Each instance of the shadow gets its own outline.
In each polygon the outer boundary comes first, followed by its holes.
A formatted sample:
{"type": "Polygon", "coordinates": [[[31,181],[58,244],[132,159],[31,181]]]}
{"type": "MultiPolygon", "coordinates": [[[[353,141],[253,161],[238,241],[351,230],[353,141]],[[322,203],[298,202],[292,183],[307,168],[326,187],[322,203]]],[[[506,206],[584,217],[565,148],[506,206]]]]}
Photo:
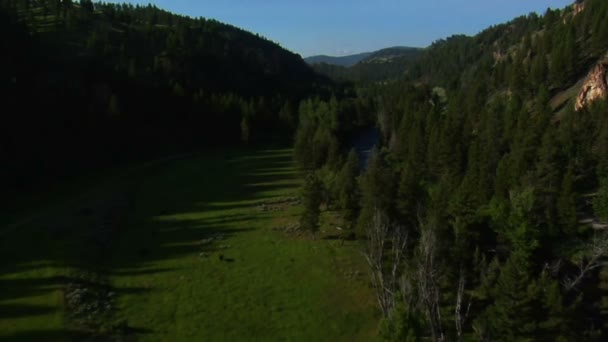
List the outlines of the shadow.
{"type": "Polygon", "coordinates": [[[0,304],[0,319],[15,318],[20,318],[26,316],[38,316],[47,314],[55,312],[57,308],[34,305],[18,304],[0,304]]]}
{"type": "Polygon", "coordinates": [[[12,334],[8,334],[5,336],[0,335],[0,342],[18,342],[47,341],[51,342],[56,341],[82,340],[83,335],[61,330],[33,330],[29,331],[25,331],[12,334]]]}
{"type": "MultiPolygon", "coordinates": [[[[62,210],[34,221],[0,238],[0,301],[51,295],[73,283],[92,289],[103,287],[104,291],[115,292],[117,296],[141,296],[143,301],[149,293],[161,291],[170,294],[171,288],[153,286],[155,277],[161,274],[169,278],[188,271],[202,255],[217,257],[234,236],[251,233],[250,223],[266,213],[255,208],[275,196],[274,191],[295,188],[288,196],[297,196],[295,174],[289,167],[293,160],[289,150],[231,150],[227,158],[224,151],[211,152],[207,155],[172,162],[120,178],[92,196],[62,210]],[[175,266],[163,263],[169,260],[178,260],[185,257],[192,262],[175,266]],[[85,276],[74,276],[68,272],[76,272],[85,276]],[[62,227],[58,231],[48,227],[62,227]]],[[[0,318],[9,319],[52,314],[63,307],[49,308],[41,306],[0,305],[0,318]]],[[[13,331],[13,340],[51,340],[75,336],[71,331],[13,331]]],[[[125,326],[124,334],[134,336],[155,333],[148,326],[134,327],[125,326]]],[[[222,261],[228,263],[237,262],[234,257],[224,257],[222,261]]]]}
{"type": "Polygon", "coordinates": [[[58,288],[59,281],[55,277],[51,278],[29,279],[0,279],[0,287],[3,291],[0,291],[0,301],[13,300],[31,296],[38,296],[58,288]]]}
{"type": "Polygon", "coordinates": [[[350,233],[332,234],[327,235],[322,237],[322,239],[327,240],[333,240],[352,241],[356,241],[357,239],[355,234],[351,232],[350,233]]]}
{"type": "Polygon", "coordinates": [[[124,331],[125,336],[126,335],[147,335],[152,334],[156,331],[155,330],[147,328],[139,327],[135,327],[127,326],[124,331]]]}
{"type": "Polygon", "coordinates": [[[109,274],[114,276],[137,275],[151,275],[155,274],[168,272],[180,270],[176,268],[149,268],[151,269],[147,269],[125,270],[112,270],[109,274]]]}

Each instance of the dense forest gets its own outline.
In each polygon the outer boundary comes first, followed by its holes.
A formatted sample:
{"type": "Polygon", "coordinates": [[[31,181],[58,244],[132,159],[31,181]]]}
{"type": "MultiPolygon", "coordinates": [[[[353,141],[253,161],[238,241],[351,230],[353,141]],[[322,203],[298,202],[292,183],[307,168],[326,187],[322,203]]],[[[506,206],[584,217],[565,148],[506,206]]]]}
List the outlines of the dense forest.
{"type": "Polygon", "coordinates": [[[303,98],[328,92],[329,81],[314,73],[299,56],[283,49],[273,42],[235,27],[209,19],[178,16],[149,5],[145,6],[54,0],[2,0],[0,4],[0,28],[8,33],[2,43],[3,51],[0,61],[1,98],[4,110],[0,145],[5,162],[0,174],[1,183],[6,194],[30,189],[71,175],[133,159],[146,159],[190,151],[200,147],[256,142],[289,141],[297,120],[296,114],[298,103],[303,98]]]}
{"type": "Polygon", "coordinates": [[[309,111],[322,112],[332,104],[322,103],[300,107],[301,121],[296,135],[295,156],[302,168],[308,171],[303,194],[308,197],[301,225],[311,229],[318,226],[317,209],[320,203],[340,211],[352,234],[363,241],[380,307],[385,317],[383,336],[389,340],[402,341],[432,340],[535,341],[606,340],[608,273],[604,267],[608,257],[607,210],[608,121],[605,117],[608,105],[604,99],[575,106],[581,84],[591,69],[600,73],[599,80],[606,83],[605,64],[608,45],[608,2],[600,0],[579,1],[563,10],[549,10],[543,15],[531,14],[488,29],[475,36],[455,36],[435,42],[410,64],[401,80],[359,85],[357,93],[371,101],[383,139],[360,177],[355,154],[335,156],[331,139],[312,138],[336,130],[336,120],[311,120],[309,111]]]}

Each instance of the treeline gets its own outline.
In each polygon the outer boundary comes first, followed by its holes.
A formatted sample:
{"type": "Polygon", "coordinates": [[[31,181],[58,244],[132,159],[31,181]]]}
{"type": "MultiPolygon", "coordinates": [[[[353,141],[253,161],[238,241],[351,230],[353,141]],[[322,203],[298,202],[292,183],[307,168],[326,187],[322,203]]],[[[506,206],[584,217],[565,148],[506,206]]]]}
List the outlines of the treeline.
{"type": "Polygon", "coordinates": [[[605,43],[608,38],[608,23],[598,14],[605,13],[608,4],[600,0],[576,1],[585,6],[585,10],[578,13],[573,5],[563,9],[548,9],[543,16],[533,13],[515,19],[507,23],[494,26],[473,37],[459,35],[440,40],[425,50],[422,57],[408,71],[410,81],[423,79],[433,84],[452,88],[467,87],[482,76],[484,85],[493,88],[507,87],[535,92],[541,83],[553,92],[575,83],[578,72],[597,60],[597,56],[605,52],[605,43]]]}
{"type": "Polygon", "coordinates": [[[261,37],[213,20],[180,16],[149,6],[52,0],[1,0],[0,5],[0,26],[5,34],[2,42],[3,52],[0,58],[0,80],[4,123],[1,128],[2,154],[6,162],[0,173],[1,182],[6,194],[34,188],[62,177],[125,160],[141,159],[187,151],[203,146],[264,142],[290,141],[297,122],[298,103],[302,98],[329,93],[330,83],[310,69],[300,57],[261,37]]]}
{"type": "Polygon", "coordinates": [[[357,155],[353,149],[354,143],[361,131],[374,125],[375,106],[371,98],[363,96],[346,96],[340,99],[333,96],[328,100],[317,98],[301,101],[298,112],[299,119],[294,141],[294,158],[302,173],[304,179],[303,196],[305,209],[300,222],[301,229],[316,233],[320,225],[320,215],[319,206],[324,203],[328,209],[340,210],[345,218],[345,225],[352,227],[358,213],[359,201],[358,185],[356,179],[359,173],[361,165],[357,155]]]}
{"type": "MultiPolygon", "coordinates": [[[[507,84],[515,88],[527,88],[532,92],[537,91],[536,85],[548,81],[547,86],[551,92],[557,91],[573,83],[577,71],[593,62],[593,57],[602,52],[605,42],[608,38],[608,25],[604,19],[589,11],[576,12],[574,6],[563,9],[548,9],[543,16],[534,13],[516,18],[509,22],[491,27],[474,36],[456,35],[436,41],[429,47],[418,51],[414,50],[408,55],[392,59],[383,63],[360,63],[350,68],[321,63],[312,66],[319,72],[335,80],[356,82],[359,84],[395,81],[406,79],[412,82],[421,81],[440,86],[453,88],[468,85],[480,76],[486,77],[485,82],[491,87],[500,87],[507,84]],[[569,20],[569,25],[563,25],[563,20],[569,20]],[[492,68],[491,74],[485,72],[492,68]]],[[[586,5],[601,10],[602,2],[586,4],[593,1],[584,1],[586,5]]]]}
{"type": "Polygon", "coordinates": [[[381,311],[385,318],[382,333],[387,340],[402,341],[435,340],[566,341],[575,340],[604,341],[608,335],[608,270],[604,267],[608,259],[608,138],[607,101],[597,101],[576,112],[572,100],[561,107],[551,106],[552,95],[576,83],[608,50],[608,40],[603,38],[608,10],[606,1],[588,0],[583,11],[577,14],[573,8],[550,10],[543,16],[530,15],[485,31],[475,37],[452,37],[429,48],[405,81],[366,87],[364,93],[371,103],[383,136],[383,147],[375,151],[363,175],[358,176],[351,157],[336,166],[331,154],[313,165],[305,185],[305,197],[320,191],[332,194],[306,201],[302,223],[309,229],[318,203],[333,203],[329,207],[343,212],[345,226],[363,241],[381,311]],[[323,178],[333,178],[338,187],[324,186],[323,178]]]}

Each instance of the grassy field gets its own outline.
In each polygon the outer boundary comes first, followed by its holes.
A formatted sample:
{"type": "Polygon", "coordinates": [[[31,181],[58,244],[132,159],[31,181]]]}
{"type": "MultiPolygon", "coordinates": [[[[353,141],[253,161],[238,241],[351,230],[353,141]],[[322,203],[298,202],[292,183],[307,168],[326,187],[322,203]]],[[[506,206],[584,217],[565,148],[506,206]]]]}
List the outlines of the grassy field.
{"type": "Polygon", "coordinates": [[[0,287],[0,340],[67,340],[79,331],[103,331],[145,341],[165,340],[169,341],[302,340],[373,340],[378,326],[378,315],[363,258],[356,243],[331,238],[339,232],[332,223],[336,219],[326,213],[322,232],[317,239],[285,229],[296,222],[300,207],[297,200],[299,182],[295,174],[289,150],[262,149],[208,152],[199,156],[152,166],[105,183],[77,200],[67,201],[63,205],[55,203],[52,212],[0,235],[0,287]]]}

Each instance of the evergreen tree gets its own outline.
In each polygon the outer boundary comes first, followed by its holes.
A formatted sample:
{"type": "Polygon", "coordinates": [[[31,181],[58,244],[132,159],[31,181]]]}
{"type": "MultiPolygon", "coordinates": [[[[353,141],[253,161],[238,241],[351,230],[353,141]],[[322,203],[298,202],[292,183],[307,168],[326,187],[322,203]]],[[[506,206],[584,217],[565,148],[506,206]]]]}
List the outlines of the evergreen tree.
{"type": "Polygon", "coordinates": [[[539,326],[539,336],[545,336],[544,340],[550,339],[554,341],[562,342],[575,340],[580,334],[573,325],[579,318],[574,310],[579,301],[575,301],[571,306],[564,305],[564,298],[560,290],[560,283],[550,278],[546,272],[543,272],[539,280],[537,281],[539,289],[542,291],[540,299],[540,309],[538,313],[540,321],[539,326]]]}
{"type": "Polygon", "coordinates": [[[398,191],[396,201],[397,210],[403,222],[409,225],[415,224],[417,219],[417,207],[423,203],[422,192],[418,183],[419,177],[414,168],[408,167],[401,171],[398,187],[398,191]]]}
{"type": "Polygon", "coordinates": [[[546,80],[548,73],[548,67],[547,58],[545,54],[539,54],[534,58],[533,63],[531,69],[531,79],[533,84],[543,84],[546,80]]]}
{"type": "Polygon", "coordinates": [[[543,213],[546,233],[550,236],[555,236],[557,223],[560,209],[556,203],[559,194],[560,184],[560,171],[563,168],[560,154],[559,143],[553,129],[547,129],[542,139],[542,144],[538,152],[535,174],[535,183],[537,190],[539,211],[543,213]]]}
{"type": "Polygon", "coordinates": [[[340,172],[339,177],[339,202],[345,222],[349,228],[353,228],[358,214],[360,197],[357,179],[359,167],[359,161],[355,151],[351,150],[348,155],[347,160],[340,172]]]}
{"type": "Polygon", "coordinates": [[[596,216],[604,222],[608,222],[608,178],[604,178],[600,180],[600,186],[596,196],[593,201],[593,205],[594,211],[596,216]]]}
{"type": "Polygon", "coordinates": [[[296,133],[294,147],[294,152],[295,158],[299,165],[303,170],[310,170],[314,169],[315,165],[314,152],[312,145],[312,138],[315,132],[315,128],[313,124],[309,122],[301,122],[296,133]]]}
{"type": "Polygon", "coordinates": [[[602,330],[604,339],[608,336],[608,268],[604,267],[599,271],[598,279],[599,277],[599,282],[597,285],[600,294],[599,299],[596,304],[595,304],[601,316],[601,320],[600,327],[602,330]]]}
{"type": "Polygon", "coordinates": [[[368,226],[372,223],[374,214],[378,211],[390,217],[392,213],[393,203],[394,182],[392,170],[388,166],[383,156],[375,146],[373,151],[366,171],[362,176],[360,181],[361,189],[361,211],[357,223],[358,233],[364,236],[368,226]]]}
{"type": "Polygon", "coordinates": [[[82,8],[89,12],[93,12],[94,10],[94,5],[92,1],[90,0],[80,0],[80,4],[81,8],[82,8]]]}
{"type": "Polygon", "coordinates": [[[480,315],[483,319],[478,321],[483,327],[485,339],[505,341],[534,341],[534,337],[538,327],[538,321],[541,317],[537,317],[537,299],[539,295],[539,289],[530,274],[529,256],[516,250],[501,268],[495,289],[493,290],[494,302],[485,312],[480,315]]]}
{"type": "Polygon", "coordinates": [[[322,199],[322,184],[315,173],[316,172],[308,172],[303,185],[302,195],[302,199],[304,210],[300,219],[300,227],[305,230],[309,231],[316,234],[319,229],[320,211],[320,207],[322,199]]]}
{"type": "Polygon", "coordinates": [[[558,214],[562,231],[569,235],[576,233],[578,225],[576,205],[576,197],[574,191],[574,166],[570,164],[565,175],[564,175],[561,186],[561,192],[559,196],[557,208],[558,208],[558,214]]]}

